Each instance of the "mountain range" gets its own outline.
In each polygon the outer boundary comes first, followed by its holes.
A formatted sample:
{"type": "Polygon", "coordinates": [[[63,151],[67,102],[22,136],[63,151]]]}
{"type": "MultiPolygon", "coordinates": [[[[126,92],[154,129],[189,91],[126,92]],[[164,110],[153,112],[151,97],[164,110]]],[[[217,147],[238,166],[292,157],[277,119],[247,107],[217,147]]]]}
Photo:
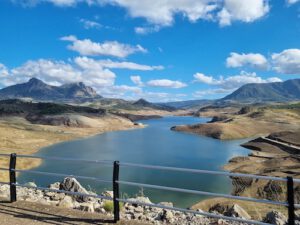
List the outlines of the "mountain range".
{"type": "Polygon", "coordinates": [[[246,84],[241,87],[232,93],[228,95],[221,99],[221,101],[226,101],[249,102],[269,102],[267,101],[276,102],[280,102],[289,101],[300,100],[300,79],[293,79],[282,82],[264,83],[254,83],[246,84]]]}
{"type": "Polygon", "coordinates": [[[40,80],[36,78],[31,78],[28,82],[9,86],[0,90],[0,99],[26,98],[30,98],[35,100],[48,101],[68,101],[90,99],[98,99],[102,97],[97,94],[95,90],[81,82],[65,84],[60,86],[55,86],[49,85],[40,80]]]}
{"type": "MultiPolygon", "coordinates": [[[[300,79],[292,79],[283,82],[263,83],[256,83],[246,84],[239,88],[237,90],[221,99],[215,100],[196,100],[160,103],[151,103],[143,99],[141,99],[135,102],[130,102],[123,100],[125,103],[120,104],[130,105],[136,107],[145,107],[163,110],[171,111],[175,108],[180,109],[188,109],[200,107],[213,104],[220,104],[228,102],[245,103],[276,102],[295,101],[300,100],[300,79]]],[[[38,101],[56,101],[60,102],[93,101],[97,100],[107,104],[115,99],[106,99],[96,93],[94,89],[81,82],[65,84],[60,86],[55,86],[49,85],[36,78],[31,78],[28,82],[9,86],[0,90],[0,99],[5,99],[28,98],[38,101]]]]}

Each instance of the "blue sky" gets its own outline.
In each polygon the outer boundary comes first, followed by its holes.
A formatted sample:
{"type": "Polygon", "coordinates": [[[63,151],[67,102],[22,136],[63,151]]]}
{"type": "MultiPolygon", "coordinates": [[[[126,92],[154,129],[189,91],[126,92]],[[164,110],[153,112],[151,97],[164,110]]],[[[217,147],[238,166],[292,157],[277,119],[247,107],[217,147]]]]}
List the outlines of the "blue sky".
{"type": "Polygon", "coordinates": [[[0,4],[0,86],[2,87],[27,81],[31,77],[37,77],[52,85],[82,81],[93,87],[103,96],[130,99],[146,98],[151,101],[166,101],[196,99],[219,98],[235,90],[243,84],[256,82],[257,83],[280,81],[300,77],[300,1],[294,0],[151,0],[2,0],[0,4]]]}

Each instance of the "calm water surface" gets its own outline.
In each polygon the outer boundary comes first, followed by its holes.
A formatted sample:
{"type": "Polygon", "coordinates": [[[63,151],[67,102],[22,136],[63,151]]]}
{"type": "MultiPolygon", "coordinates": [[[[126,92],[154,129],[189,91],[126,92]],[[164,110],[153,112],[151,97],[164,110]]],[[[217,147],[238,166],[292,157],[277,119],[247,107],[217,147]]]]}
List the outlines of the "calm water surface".
{"type": "MultiPolygon", "coordinates": [[[[56,144],[42,149],[35,155],[62,157],[97,160],[118,160],[124,162],[128,162],[179,167],[212,170],[222,170],[222,166],[231,158],[235,156],[248,154],[248,150],[238,146],[246,140],[222,141],[196,135],[171,131],[169,127],[182,124],[205,123],[208,119],[204,118],[186,117],[163,117],[165,118],[142,121],[141,122],[148,125],[147,128],[122,131],[111,132],[91,137],[73,141],[56,144]]],[[[163,171],[126,167],[122,167],[120,173],[120,180],[170,186],[222,193],[230,193],[231,187],[230,178],[219,176],[192,174],[188,173],[163,171]]],[[[112,180],[112,167],[88,163],[76,163],[61,161],[52,161],[44,161],[42,165],[34,170],[77,175],[94,176],[103,179],[112,180]]],[[[124,196],[135,196],[138,192],[142,192],[154,202],[171,201],[177,206],[183,207],[187,207],[205,198],[202,196],[173,192],[134,188],[128,186],[122,185],[121,190],[124,196]]],[[[61,177],[48,177],[50,176],[38,177],[27,174],[22,174],[18,179],[18,183],[23,183],[33,181],[42,186],[46,186],[50,183],[61,180],[61,177]]],[[[79,180],[86,186],[100,193],[104,190],[112,190],[111,184],[107,184],[92,182],[85,180],[79,180]]]]}

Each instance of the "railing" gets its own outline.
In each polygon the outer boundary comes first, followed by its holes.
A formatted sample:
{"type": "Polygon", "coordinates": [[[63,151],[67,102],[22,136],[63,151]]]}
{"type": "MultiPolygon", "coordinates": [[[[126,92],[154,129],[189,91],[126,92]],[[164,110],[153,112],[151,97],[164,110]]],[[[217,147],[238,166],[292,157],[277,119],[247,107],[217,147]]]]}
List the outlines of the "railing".
{"type": "Polygon", "coordinates": [[[0,182],[0,184],[8,184],[10,187],[10,198],[11,202],[15,202],[17,199],[17,194],[16,187],[22,187],[33,188],[46,191],[62,193],[87,197],[91,197],[113,201],[114,211],[114,221],[116,222],[120,220],[120,211],[119,204],[120,202],[144,206],[154,207],[164,209],[199,215],[231,221],[235,221],[244,223],[262,225],[268,225],[268,223],[240,218],[220,215],[212,213],[199,211],[188,209],[167,206],[156,204],[144,203],[120,198],[120,184],[125,185],[162,190],[185,193],[216,197],[220,197],[237,200],[268,204],[287,207],[288,209],[288,225],[295,225],[295,210],[300,208],[300,204],[295,204],[294,199],[294,183],[300,183],[300,179],[293,179],[293,177],[288,177],[284,178],[280,177],[263,176],[248,174],[217,171],[201,170],[182,168],[149,165],[129,163],[123,163],[118,161],[100,160],[85,160],[69,158],[48,157],[44,157],[28,155],[18,155],[14,154],[0,154],[0,157],[10,157],[9,168],[0,168],[0,170],[9,172],[9,182],[0,182]],[[287,186],[287,200],[283,202],[281,201],[274,201],[266,199],[260,199],[249,197],[240,196],[201,191],[179,188],[141,183],[119,180],[119,172],[121,167],[131,167],[158,170],[203,174],[207,174],[232,177],[241,177],[277,181],[285,182],[287,186]],[[113,198],[101,195],[95,195],[41,187],[34,187],[21,184],[18,184],[16,180],[16,172],[21,173],[30,173],[40,175],[53,176],[70,177],[89,180],[106,183],[111,183],[113,190],[113,198]],[[16,169],[17,158],[25,158],[49,160],[53,160],[81,162],[113,165],[113,172],[112,181],[100,179],[93,177],[75,175],[56,173],[45,172],[32,170],[20,170],[16,169]]]}

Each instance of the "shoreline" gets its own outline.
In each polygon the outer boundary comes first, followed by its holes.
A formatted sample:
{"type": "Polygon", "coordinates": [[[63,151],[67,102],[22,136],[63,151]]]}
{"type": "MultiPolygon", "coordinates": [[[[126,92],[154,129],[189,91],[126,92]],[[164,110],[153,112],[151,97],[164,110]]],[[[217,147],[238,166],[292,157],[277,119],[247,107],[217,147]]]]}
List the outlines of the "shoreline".
{"type": "MultiPolygon", "coordinates": [[[[98,119],[102,122],[102,126],[98,127],[76,127],[56,126],[33,124],[30,123],[21,118],[14,117],[2,119],[0,121],[0,133],[1,135],[0,152],[4,154],[11,154],[11,153],[32,155],[38,152],[43,148],[63,142],[76,140],[102,134],[106,132],[118,131],[134,129],[140,129],[146,127],[142,124],[136,124],[124,118],[110,115],[110,116],[98,119]]],[[[38,159],[27,159],[21,158],[17,160],[17,169],[30,169],[35,168],[41,165],[42,160],[38,159]]],[[[0,163],[4,168],[8,168],[9,164],[9,157],[0,157],[0,163]]],[[[8,173],[4,171],[0,171],[0,180],[4,182],[8,181],[8,173]]]]}

